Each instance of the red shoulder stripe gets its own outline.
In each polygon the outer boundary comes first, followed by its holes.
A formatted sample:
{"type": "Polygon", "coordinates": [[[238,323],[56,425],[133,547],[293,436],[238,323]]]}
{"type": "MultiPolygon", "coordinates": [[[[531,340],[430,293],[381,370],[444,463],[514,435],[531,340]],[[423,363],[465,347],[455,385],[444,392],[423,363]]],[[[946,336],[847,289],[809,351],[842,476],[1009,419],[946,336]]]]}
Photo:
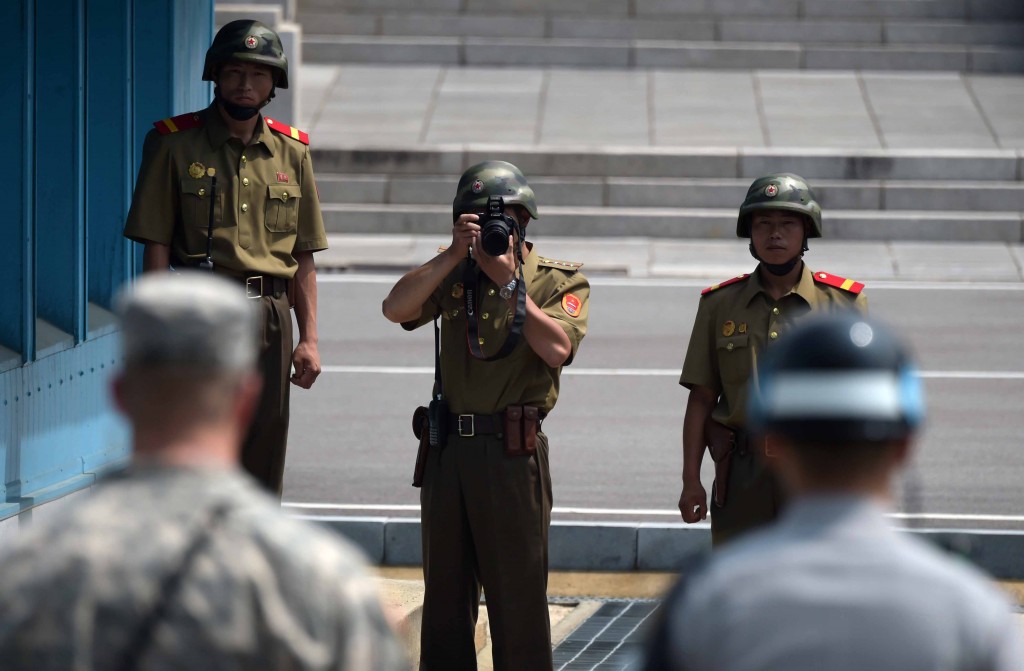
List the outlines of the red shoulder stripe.
{"type": "Polygon", "coordinates": [[[265,118],[266,123],[272,130],[292,138],[306,145],[309,145],[309,137],[307,133],[298,129],[268,117],[265,118]]]}
{"type": "Polygon", "coordinates": [[[195,128],[203,126],[204,122],[202,116],[197,112],[192,112],[154,122],[154,126],[162,136],[187,129],[195,128]]]}
{"type": "Polygon", "coordinates": [[[726,280],[722,282],[706,288],[701,291],[702,296],[710,293],[721,288],[743,280],[747,278],[750,274],[742,274],[742,275],[726,280]]]}
{"type": "Polygon", "coordinates": [[[859,294],[863,290],[865,285],[863,283],[821,271],[817,271],[812,273],[815,281],[855,294],[859,294]]]}

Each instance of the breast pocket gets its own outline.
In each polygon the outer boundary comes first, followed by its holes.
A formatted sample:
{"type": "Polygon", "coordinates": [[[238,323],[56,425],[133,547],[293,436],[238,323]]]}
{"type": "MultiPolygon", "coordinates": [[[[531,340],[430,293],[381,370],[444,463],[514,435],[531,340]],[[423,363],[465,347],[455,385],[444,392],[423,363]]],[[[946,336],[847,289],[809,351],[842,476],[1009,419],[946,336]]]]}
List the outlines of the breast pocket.
{"type": "Polygon", "coordinates": [[[749,377],[751,372],[752,358],[749,340],[749,334],[717,338],[716,349],[720,373],[723,383],[737,384],[745,382],[749,377]]]}
{"type": "Polygon", "coordinates": [[[265,212],[265,226],[269,231],[279,233],[294,233],[297,229],[297,221],[300,193],[296,186],[284,185],[268,185],[267,202],[265,212]]]}
{"type": "Polygon", "coordinates": [[[187,226],[206,228],[210,225],[211,202],[213,203],[214,227],[218,226],[221,220],[221,210],[220,203],[222,197],[220,193],[212,194],[212,183],[209,178],[197,179],[181,179],[180,200],[183,223],[187,226]],[[216,200],[211,200],[212,195],[216,200]]]}

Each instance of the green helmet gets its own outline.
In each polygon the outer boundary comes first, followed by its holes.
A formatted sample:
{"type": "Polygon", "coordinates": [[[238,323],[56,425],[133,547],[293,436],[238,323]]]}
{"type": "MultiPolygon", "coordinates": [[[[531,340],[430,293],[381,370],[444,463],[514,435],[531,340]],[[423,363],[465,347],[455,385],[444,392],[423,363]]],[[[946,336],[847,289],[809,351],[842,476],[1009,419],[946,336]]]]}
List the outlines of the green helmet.
{"type": "Polygon", "coordinates": [[[520,170],[512,164],[504,161],[486,161],[468,168],[460,179],[453,205],[453,216],[457,217],[463,213],[485,211],[487,206],[488,198],[492,196],[499,196],[503,198],[505,205],[517,204],[523,206],[534,220],[538,218],[534,192],[520,170]]]}
{"type": "Polygon", "coordinates": [[[737,237],[751,238],[751,214],[757,210],[768,209],[790,210],[805,215],[812,224],[808,237],[822,237],[821,209],[810,186],[804,178],[791,173],[775,173],[756,179],[749,188],[745,199],[740,208],[737,223],[737,237]]]}
{"type": "Polygon", "coordinates": [[[280,39],[277,33],[259,21],[242,19],[227,23],[219,30],[206,54],[202,80],[213,81],[219,65],[232,60],[266,65],[277,71],[275,86],[284,89],[288,88],[288,65],[280,39]]]}

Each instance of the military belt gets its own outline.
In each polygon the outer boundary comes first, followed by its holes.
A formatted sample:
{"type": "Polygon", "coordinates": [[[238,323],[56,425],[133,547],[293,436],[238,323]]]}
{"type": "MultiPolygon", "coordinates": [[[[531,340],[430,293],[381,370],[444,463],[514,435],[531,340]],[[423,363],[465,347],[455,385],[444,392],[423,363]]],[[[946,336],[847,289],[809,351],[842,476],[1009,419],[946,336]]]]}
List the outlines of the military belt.
{"type": "Polygon", "coordinates": [[[288,292],[288,280],[274,276],[259,274],[246,274],[242,275],[226,272],[222,270],[216,270],[219,275],[240,283],[245,287],[246,298],[255,299],[266,297],[277,297],[288,292]]]}
{"type": "Polygon", "coordinates": [[[501,434],[504,430],[504,416],[500,414],[456,414],[452,413],[449,417],[449,430],[450,434],[466,437],[489,434],[501,434]]]}

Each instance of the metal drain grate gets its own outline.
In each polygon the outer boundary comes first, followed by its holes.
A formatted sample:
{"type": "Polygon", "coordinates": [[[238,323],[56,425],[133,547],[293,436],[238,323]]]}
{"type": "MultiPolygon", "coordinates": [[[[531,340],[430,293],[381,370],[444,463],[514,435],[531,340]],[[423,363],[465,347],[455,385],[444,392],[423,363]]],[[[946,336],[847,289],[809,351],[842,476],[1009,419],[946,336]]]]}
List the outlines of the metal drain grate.
{"type": "Polygon", "coordinates": [[[603,604],[595,613],[568,636],[554,650],[554,668],[558,671],[634,671],[639,668],[639,656],[646,632],[646,624],[659,605],[656,601],[610,601],[603,604]]]}

